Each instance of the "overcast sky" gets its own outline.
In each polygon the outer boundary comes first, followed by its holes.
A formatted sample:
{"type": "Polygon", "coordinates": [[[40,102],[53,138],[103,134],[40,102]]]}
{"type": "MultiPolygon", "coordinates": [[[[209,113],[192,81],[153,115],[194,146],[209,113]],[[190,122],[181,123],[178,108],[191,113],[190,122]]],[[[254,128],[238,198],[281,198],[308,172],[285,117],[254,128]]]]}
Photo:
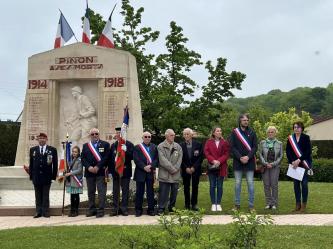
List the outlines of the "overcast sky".
{"type": "MultiPolygon", "coordinates": [[[[151,47],[151,51],[158,53],[164,52],[164,37],[168,34],[170,21],[175,20],[184,30],[185,36],[189,38],[188,47],[200,53],[205,61],[209,59],[214,61],[218,57],[228,58],[227,71],[236,70],[244,73],[248,76],[242,85],[242,91],[235,91],[236,98],[259,95],[278,88],[285,91],[301,86],[313,87],[318,86],[326,87],[333,80],[333,1],[327,0],[306,1],[302,0],[173,0],[166,1],[156,0],[130,1],[137,7],[141,6],[145,8],[142,21],[143,25],[161,31],[159,42],[151,47]]],[[[82,34],[80,17],[84,15],[85,9],[85,0],[32,0],[28,1],[16,0],[2,0],[0,20],[1,27],[0,52],[0,66],[1,70],[0,87],[0,120],[10,119],[15,120],[23,107],[27,78],[27,59],[31,55],[48,50],[53,48],[60,7],[80,42],[82,34]]],[[[113,16],[113,27],[121,28],[122,19],[119,13],[121,1],[90,0],[89,4],[92,9],[107,19],[114,4],[118,2],[117,8],[113,16]]],[[[207,76],[206,72],[201,68],[195,68],[191,74],[199,83],[204,83],[207,76]]],[[[68,44],[75,42],[73,38],[68,44]]]]}

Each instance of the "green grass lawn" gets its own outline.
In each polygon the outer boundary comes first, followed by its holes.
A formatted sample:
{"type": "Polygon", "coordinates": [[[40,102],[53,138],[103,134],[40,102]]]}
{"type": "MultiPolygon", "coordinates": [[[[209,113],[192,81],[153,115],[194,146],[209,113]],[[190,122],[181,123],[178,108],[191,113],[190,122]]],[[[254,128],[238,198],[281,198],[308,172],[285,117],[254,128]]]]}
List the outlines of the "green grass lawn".
{"type": "MultiPolygon", "coordinates": [[[[268,211],[264,210],[265,204],[263,185],[262,181],[257,181],[255,181],[255,208],[258,214],[264,214],[268,213],[275,214],[291,214],[295,206],[295,201],[293,187],[293,182],[285,181],[279,181],[279,206],[277,211],[268,210],[268,211]]],[[[307,213],[326,214],[333,213],[333,183],[327,183],[309,182],[309,195],[307,209],[307,213]]],[[[234,178],[224,181],[223,189],[222,206],[223,209],[222,214],[231,214],[231,210],[234,205],[234,178]]],[[[205,181],[201,181],[199,187],[199,191],[198,206],[205,209],[207,214],[216,214],[220,212],[210,212],[211,204],[209,194],[209,183],[205,181]]],[[[241,206],[241,211],[247,211],[248,207],[248,201],[246,180],[244,178],[242,183],[241,206]]],[[[177,198],[176,208],[184,209],[184,204],[183,189],[181,189],[177,198]]]]}
{"type": "MultiPolygon", "coordinates": [[[[0,248],[5,249],[13,248],[18,249],[23,248],[27,249],[32,248],[46,248],[51,249],[68,248],[83,249],[104,248],[126,248],[118,246],[121,233],[124,227],[118,226],[91,226],[69,227],[64,227],[24,228],[0,231],[0,248]]],[[[258,241],[257,248],[296,248],[305,249],[316,248],[327,249],[332,248],[333,242],[333,227],[291,226],[267,226],[260,234],[258,241]]],[[[203,225],[201,232],[215,236],[220,236],[223,238],[228,238],[228,234],[231,229],[231,225],[203,225]]],[[[154,229],[161,230],[159,226],[132,226],[125,229],[138,230],[145,236],[149,236],[149,230],[154,229]]]]}

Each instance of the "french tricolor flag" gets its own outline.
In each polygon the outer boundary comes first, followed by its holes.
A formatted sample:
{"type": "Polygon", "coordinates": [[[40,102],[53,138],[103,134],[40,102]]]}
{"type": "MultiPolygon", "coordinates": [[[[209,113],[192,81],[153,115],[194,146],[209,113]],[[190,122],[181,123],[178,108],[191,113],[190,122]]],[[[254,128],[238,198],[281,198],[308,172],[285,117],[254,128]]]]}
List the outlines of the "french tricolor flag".
{"type": "Polygon", "coordinates": [[[89,43],[90,45],[90,27],[89,14],[88,1],[87,4],[86,11],[83,22],[83,27],[82,42],[85,43],[89,43]]]}
{"type": "Polygon", "coordinates": [[[59,48],[64,45],[64,43],[70,40],[74,35],[74,33],[72,29],[65,18],[63,14],[61,12],[60,16],[60,20],[59,18],[57,33],[54,45],[54,48],[59,48]]]}
{"type": "Polygon", "coordinates": [[[106,47],[110,48],[114,48],[115,47],[114,45],[113,34],[111,22],[111,18],[114,10],[116,6],[117,5],[115,5],[109,17],[108,21],[107,21],[98,41],[97,45],[106,47]]]}

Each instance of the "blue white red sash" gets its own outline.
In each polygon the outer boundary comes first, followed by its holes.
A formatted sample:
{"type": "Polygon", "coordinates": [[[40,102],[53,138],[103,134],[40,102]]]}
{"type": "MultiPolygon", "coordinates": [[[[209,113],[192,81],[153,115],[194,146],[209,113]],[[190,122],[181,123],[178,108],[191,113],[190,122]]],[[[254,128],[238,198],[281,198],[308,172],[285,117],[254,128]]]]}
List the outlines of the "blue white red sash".
{"type": "Polygon", "coordinates": [[[234,131],[237,137],[248,151],[251,151],[252,149],[250,145],[247,140],[242,133],[241,133],[239,128],[235,128],[234,131]]]}
{"type": "Polygon", "coordinates": [[[80,181],[76,175],[72,175],[73,178],[79,187],[82,187],[83,185],[81,181],[80,181]]]}
{"type": "Polygon", "coordinates": [[[139,144],[139,148],[140,148],[144,156],[146,157],[148,165],[149,165],[153,162],[152,161],[151,157],[148,151],[144,145],[143,144],[139,144]]]}
{"type": "Polygon", "coordinates": [[[88,143],[88,147],[91,152],[96,160],[97,162],[101,161],[101,157],[98,151],[94,146],[91,141],[88,143]]]}
{"type": "MultiPolygon", "coordinates": [[[[296,137],[295,135],[289,135],[288,138],[288,140],[296,156],[299,160],[302,155],[302,153],[299,147],[297,142],[296,137]]],[[[308,169],[311,169],[311,164],[306,160],[302,160],[303,165],[308,169]]]]}

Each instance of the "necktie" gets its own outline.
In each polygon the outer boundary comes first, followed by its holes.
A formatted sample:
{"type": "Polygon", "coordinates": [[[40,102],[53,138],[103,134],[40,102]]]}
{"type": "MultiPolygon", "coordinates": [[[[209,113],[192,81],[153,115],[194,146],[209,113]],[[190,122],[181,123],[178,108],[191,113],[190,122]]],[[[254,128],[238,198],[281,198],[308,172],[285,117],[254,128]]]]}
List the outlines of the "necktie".
{"type": "Polygon", "coordinates": [[[41,154],[42,156],[44,152],[43,151],[43,145],[41,148],[41,154]]]}

